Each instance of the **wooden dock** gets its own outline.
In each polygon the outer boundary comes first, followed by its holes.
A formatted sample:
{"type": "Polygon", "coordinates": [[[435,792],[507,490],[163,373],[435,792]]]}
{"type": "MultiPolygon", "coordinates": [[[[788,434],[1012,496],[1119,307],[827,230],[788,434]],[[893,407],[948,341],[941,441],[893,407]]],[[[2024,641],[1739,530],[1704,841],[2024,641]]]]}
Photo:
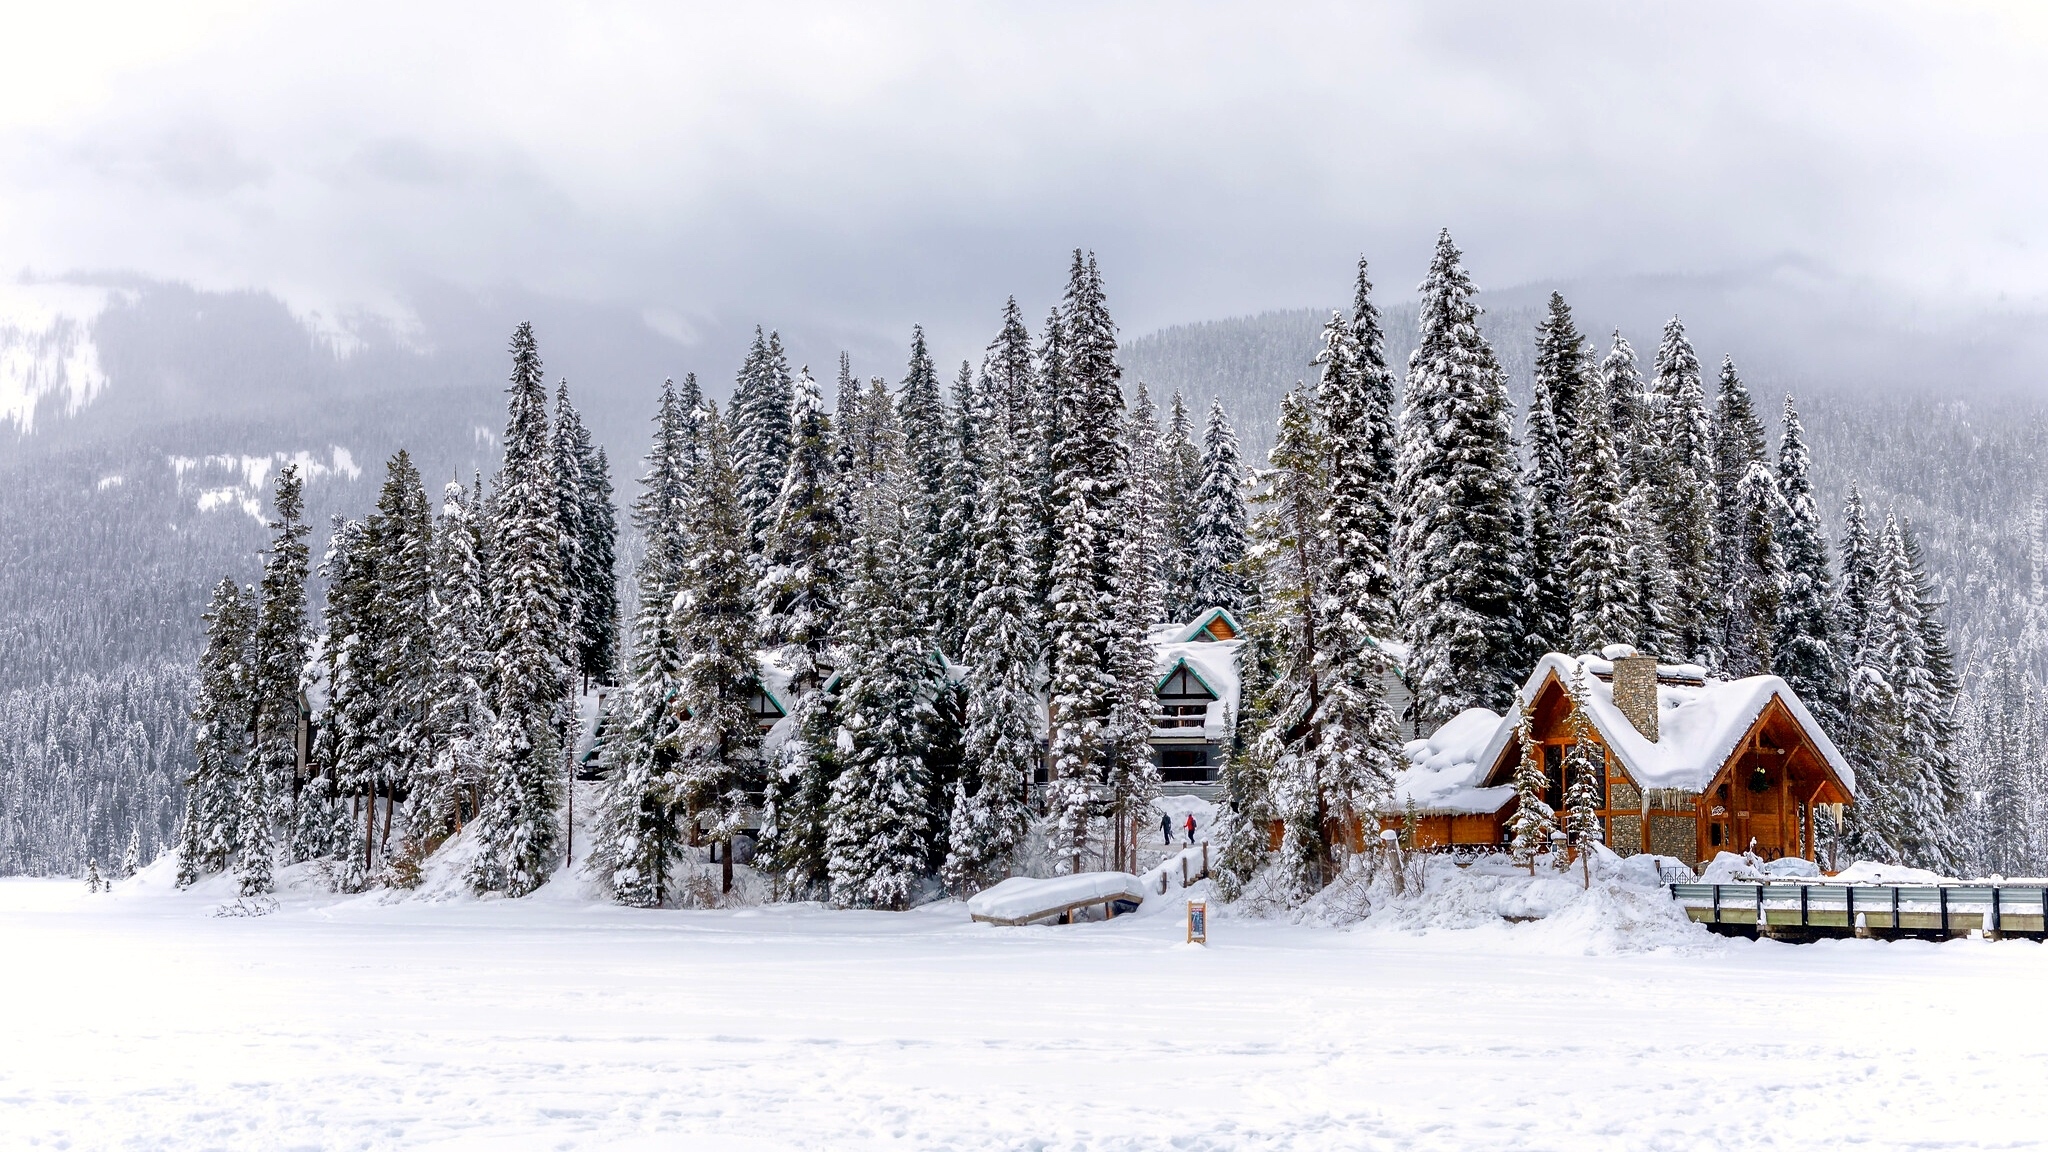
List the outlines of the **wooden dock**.
{"type": "Polygon", "coordinates": [[[1691,920],[1727,934],[1796,940],[1854,936],[1945,939],[1981,933],[1989,938],[2048,938],[2048,884],[1871,885],[1783,882],[1729,884],[1675,883],[1668,886],[1674,901],[1682,904],[1691,920]]]}

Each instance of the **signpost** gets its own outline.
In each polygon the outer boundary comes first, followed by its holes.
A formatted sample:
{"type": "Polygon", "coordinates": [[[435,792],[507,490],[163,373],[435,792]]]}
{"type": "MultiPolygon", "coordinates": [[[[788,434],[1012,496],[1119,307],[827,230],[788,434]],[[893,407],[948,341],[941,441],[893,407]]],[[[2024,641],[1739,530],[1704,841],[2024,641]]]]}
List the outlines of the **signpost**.
{"type": "Polygon", "coordinates": [[[1206,901],[1189,901],[1187,905],[1187,942],[1206,945],[1206,901]]]}

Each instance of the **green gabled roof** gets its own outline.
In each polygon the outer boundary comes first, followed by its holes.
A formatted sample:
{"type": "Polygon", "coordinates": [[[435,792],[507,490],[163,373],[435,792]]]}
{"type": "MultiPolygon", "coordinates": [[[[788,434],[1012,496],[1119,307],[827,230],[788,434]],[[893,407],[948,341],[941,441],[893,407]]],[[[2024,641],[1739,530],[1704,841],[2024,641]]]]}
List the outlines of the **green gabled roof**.
{"type": "Polygon", "coordinates": [[[1155,696],[1175,674],[1183,669],[1207,690],[1213,699],[1221,700],[1221,695],[1201,674],[1198,669],[1190,665],[1183,656],[1155,683],[1155,696]]]}
{"type": "Polygon", "coordinates": [[[1235,638],[1242,637],[1245,630],[1232,613],[1221,607],[1214,607],[1203,613],[1193,622],[1182,642],[1192,642],[1206,630],[1213,621],[1220,617],[1227,622],[1235,638]]]}

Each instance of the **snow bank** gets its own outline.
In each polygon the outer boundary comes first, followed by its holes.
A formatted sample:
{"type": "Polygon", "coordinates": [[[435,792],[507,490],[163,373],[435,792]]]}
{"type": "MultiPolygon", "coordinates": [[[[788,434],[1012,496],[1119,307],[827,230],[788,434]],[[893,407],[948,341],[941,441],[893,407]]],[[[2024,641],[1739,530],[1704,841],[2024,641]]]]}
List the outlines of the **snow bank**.
{"type": "Polygon", "coordinates": [[[1933,871],[1900,865],[1866,861],[1857,863],[1830,878],[1833,883],[1852,884],[1933,885],[1958,882],[1955,878],[1943,876],[1933,871]]]}
{"type": "Polygon", "coordinates": [[[969,915],[976,920],[1008,925],[1023,924],[1076,907],[1113,900],[1145,901],[1145,889],[1138,876],[1124,872],[1090,872],[1046,879],[1011,877],[975,895],[968,902],[969,915]]]}

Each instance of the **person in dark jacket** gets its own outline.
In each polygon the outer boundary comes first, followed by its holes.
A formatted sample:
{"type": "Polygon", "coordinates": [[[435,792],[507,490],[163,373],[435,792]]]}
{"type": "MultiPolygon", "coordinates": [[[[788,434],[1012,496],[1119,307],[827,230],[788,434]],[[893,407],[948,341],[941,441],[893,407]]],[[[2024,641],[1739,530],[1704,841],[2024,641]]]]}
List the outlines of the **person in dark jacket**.
{"type": "Polygon", "coordinates": [[[1172,833],[1171,826],[1170,817],[1166,814],[1162,812],[1161,820],[1162,840],[1162,845],[1170,845],[1172,833]]]}

